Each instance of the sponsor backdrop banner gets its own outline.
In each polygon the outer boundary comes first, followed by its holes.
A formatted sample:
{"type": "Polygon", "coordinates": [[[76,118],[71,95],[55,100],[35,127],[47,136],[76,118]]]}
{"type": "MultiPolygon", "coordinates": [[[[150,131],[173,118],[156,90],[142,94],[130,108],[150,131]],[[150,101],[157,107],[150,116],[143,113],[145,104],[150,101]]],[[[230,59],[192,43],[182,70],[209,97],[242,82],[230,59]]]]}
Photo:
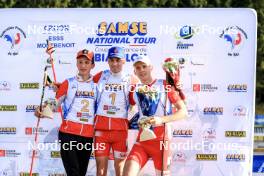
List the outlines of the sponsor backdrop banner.
{"type": "MultiPolygon", "coordinates": [[[[255,79],[256,49],[256,13],[251,9],[2,9],[0,13],[0,145],[0,175],[10,176],[19,175],[26,175],[29,171],[36,124],[37,120],[34,116],[34,111],[40,100],[42,85],[43,71],[49,56],[45,52],[47,38],[56,49],[54,55],[57,80],[61,82],[77,73],[75,56],[78,50],[86,48],[95,52],[96,68],[92,70],[93,74],[107,68],[107,50],[114,45],[124,47],[126,54],[125,72],[133,73],[132,63],[135,57],[140,54],[145,54],[149,56],[154,67],[153,76],[164,79],[165,75],[161,67],[163,60],[168,57],[177,58],[180,64],[182,85],[187,97],[188,118],[173,124],[172,134],[173,140],[171,169],[172,175],[185,176],[204,176],[208,175],[221,176],[239,175],[244,176],[252,175],[252,165],[255,79]]],[[[60,157],[57,139],[57,131],[61,121],[60,113],[55,113],[54,119],[44,119],[40,121],[38,150],[34,170],[35,175],[46,176],[65,174],[60,157]]],[[[155,175],[151,160],[145,167],[141,175],[155,175]]],[[[96,168],[93,156],[86,175],[95,175],[96,168]]],[[[137,131],[131,130],[129,134],[129,148],[133,145],[137,131]]],[[[45,99],[55,96],[51,89],[46,88],[45,99]]],[[[112,161],[110,162],[108,175],[115,175],[112,161]]],[[[53,79],[51,68],[48,75],[53,79]]]]}

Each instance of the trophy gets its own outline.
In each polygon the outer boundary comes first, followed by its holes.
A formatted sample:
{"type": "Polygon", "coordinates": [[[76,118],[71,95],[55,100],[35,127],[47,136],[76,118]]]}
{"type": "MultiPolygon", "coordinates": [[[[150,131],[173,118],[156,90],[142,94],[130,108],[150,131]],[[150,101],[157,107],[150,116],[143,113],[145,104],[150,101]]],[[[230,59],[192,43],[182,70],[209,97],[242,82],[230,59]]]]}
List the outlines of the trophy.
{"type": "Polygon", "coordinates": [[[157,138],[156,137],[155,132],[154,134],[153,130],[150,129],[151,125],[148,123],[149,117],[144,116],[139,120],[138,124],[139,122],[139,125],[142,129],[142,134],[141,132],[139,141],[145,141],[153,139],[157,138]]]}
{"type": "Polygon", "coordinates": [[[136,93],[138,98],[139,104],[140,107],[143,115],[144,116],[140,118],[138,123],[141,128],[142,128],[142,132],[140,136],[140,141],[144,141],[157,138],[156,137],[156,136],[152,129],[151,130],[151,125],[149,122],[150,118],[154,115],[157,109],[160,98],[160,94],[155,90],[152,89],[145,85],[141,87],[140,86],[136,93]]]}
{"type": "Polygon", "coordinates": [[[43,117],[44,117],[48,118],[53,119],[53,112],[55,112],[57,108],[57,104],[58,104],[56,100],[51,98],[50,98],[44,102],[45,107],[43,109],[42,113],[43,117]]]}

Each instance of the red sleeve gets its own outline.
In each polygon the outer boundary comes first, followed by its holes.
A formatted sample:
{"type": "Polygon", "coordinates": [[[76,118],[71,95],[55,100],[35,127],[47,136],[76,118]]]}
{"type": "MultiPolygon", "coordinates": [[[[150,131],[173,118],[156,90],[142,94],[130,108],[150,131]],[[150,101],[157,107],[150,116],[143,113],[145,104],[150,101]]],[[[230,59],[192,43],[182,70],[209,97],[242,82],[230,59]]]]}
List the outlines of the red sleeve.
{"type": "Polygon", "coordinates": [[[178,100],[182,100],[181,99],[179,95],[179,92],[175,90],[174,86],[172,86],[166,83],[166,80],[164,84],[165,86],[166,91],[167,89],[168,97],[169,99],[172,104],[176,103],[178,100]]]}
{"type": "Polygon", "coordinates": [[[95,83],[99,83],[98,82],[100,79],[103,72],[102,70],[101,72],[100,72],[93,76],[93,80],[95,83]]]}
{"type": "Polygon", "coordinates": [[[133,106],[133,105],[137,104],[136,103],[133,96],[135,89],[135,85],[131,85],[131,90],[129,92],[129,104],[133,106]]]}
{"type": "Polygon", "coordinates": [[[66,79],[60,86],[57,92],[56,93],[56,99],[58,99],[63,96],[67,94],[68,86],[68,82],[66,79]]]}

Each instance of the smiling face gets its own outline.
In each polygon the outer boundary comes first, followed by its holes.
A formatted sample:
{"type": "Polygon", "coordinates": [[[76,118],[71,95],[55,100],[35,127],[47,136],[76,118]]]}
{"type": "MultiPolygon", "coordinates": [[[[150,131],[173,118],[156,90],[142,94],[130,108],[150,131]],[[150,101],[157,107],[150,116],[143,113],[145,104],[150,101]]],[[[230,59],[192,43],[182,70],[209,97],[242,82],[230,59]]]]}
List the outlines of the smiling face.
{"type": "Polygon", "coordinates": [[[116,58],[108,58],[108,62],[110,70],[112,73],[118,73],[122,71],[123,67],[123,66],[125,63],[126,62],[122,59],[116,58]]]}
{"type": "Polygon", "coordinates": [[[93,69],[95,65],[91,63],[93,62],[92,61],[87,59],[85,56],[83,56],[77,59],[77,66],[79,73],[80,76],[85,77],[90,75],[90,73],[91,69],[93,69]]]}
{"type": "Polygon", "coordinates": [[[151,72],[153,68],[151,65],[147,65],[146,63],[142,62],[138,61],[140,62],[135,63],[134,66],[134,71],[135,75],[139,78],[142,83],[145,83],[149,81],[150,80],[152,80],[151,72]]]}

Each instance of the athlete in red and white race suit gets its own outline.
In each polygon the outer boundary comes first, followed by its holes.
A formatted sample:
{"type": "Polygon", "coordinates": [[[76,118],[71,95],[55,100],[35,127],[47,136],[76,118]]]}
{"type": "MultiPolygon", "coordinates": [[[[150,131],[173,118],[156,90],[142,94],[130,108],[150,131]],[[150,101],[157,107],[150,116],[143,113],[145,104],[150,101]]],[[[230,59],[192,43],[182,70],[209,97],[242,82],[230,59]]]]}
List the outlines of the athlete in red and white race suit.
{"type": "Polygon", "coordinates": [[[123,68],[124,63],[125,65],[125,57],[123,48],[117,47],[111,47],[108,52],[108,62],[110,70],[107,70],[100,72],[94,76],[94,81],[97,82],[98,86],[97,109],[95,123],[95,145],[105,144],[105,150],[96,150],[95,154],[97,166],[97,176],[106,176],[107,174],[108,159],[111,149],[113,150],[115,170],[117,176],[121,176],[125,159],[127,155],[128,118],[128,113],[129,103],[128,99],[130,84],[133,78],[129,75],[124,73],[123,68]]]}
{"type": "MultiPolygon", "coordinates": [[[[60,85],[56,93],[56,98],[58,101],[59,106],[62,105],[63,114],[63,118],[62,123],[59,129],[59,139],[61,143],[61,148],[60,152],[64,167],[68,176],[85,176],[86,174],[90,156],[92,151],[93,140],[94,134],[94,122],[95,106],[97,94],[96,95],[97,90],[96,85],[93,81],[92,76],[89,71],[95,67],[94,60],[94,56],[93,52],[85,49],[78,52],[76,58],[78,71],[78,75],[67,79],[60,85]]],[[[43,115],[38,108],[34,114],[38,117],[43,117],[43,115]]]]}
{"type": "Polygon", "coordinates": [[[169,169],[170,161],[170,149],[169,147],[171,135],[170,126],[170,122],[182,119],[186,117],[187,111],[184,103],[181,99],[177,92],[169,85],[167,85],[165,80],[158,79],[154,79],[151,74],[153,68],[149,59],[147,56],[139,56],[134,63],[134,71],[136,75],[140,80],[142,84],[136,84],[130,94],[129,98],[132,105],[137,104],[139,109],[140,119],[143,117],[141,103],[137,93],[142,86],[147,86],[148,90],[156,90],[160,94],[160,98],[154,116],[148,117],[146,122],[152,125],[153,131],[156,136],[156,138],[144,141],[139,141],[140,136],[142,132],[141,128],[138,135],[137,141],[132,148],[127,158],[124,169],[123,176],[136,176],[150,158],[153,160],[156,172],[156,175],[161,175],[165,176],[170,175],[169,169]],[[172,104],[178,110],[172,114],[172,104]]]}

